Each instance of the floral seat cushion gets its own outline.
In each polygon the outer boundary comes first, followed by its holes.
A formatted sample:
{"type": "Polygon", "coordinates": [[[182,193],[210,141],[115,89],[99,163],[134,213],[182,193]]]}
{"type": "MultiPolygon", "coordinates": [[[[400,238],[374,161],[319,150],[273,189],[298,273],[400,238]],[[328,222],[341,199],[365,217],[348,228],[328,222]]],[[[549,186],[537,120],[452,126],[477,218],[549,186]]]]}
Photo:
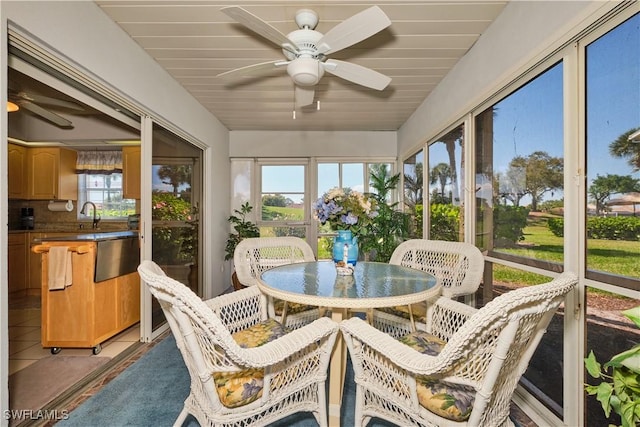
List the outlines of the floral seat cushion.
{"type": "MultiPolygon", "coordinates": [[[[402,306],[387,307],[377,308],[377,310],[398,316],[408,320],[410,319],[409,308],[406,304],[402,306]]],[[[425,303],[413,304],[411,307],[415,321],[426,323],[426,301],[425,303]]]]}
{"type": "MultiPolygon", "coordinates": [[[[421,406],[442,417],[455,421],[466,421],[469,417],[474,403],[475,391],[473,387],[442,381],[437,378],[426,376],[419,376],[416,378],[418,399],[421,406]]],[[[446,343],[437,337],[422,331],[417,331],[400,338],[399,341],[421,353],[433,356],[437,356],[446,343]]]]}
{"type": "MultiPolygon", "coordinates": [[[[237,372],[230,372],[216,373],[213,375],[218,395],[222,404],[227,407],[232,408],[248,404],[262,397],[264,374],[264,370],[260,369],[249,369],[237,372]]],[[[276,339],[286,334],[287,330],[280,323],[273,319],[269,319],[232,335],[237,344],[244,348],[251,348],[258,347],[276,339]]]]}
{"type": "MultiPolygon", "coordinates": [[[[318,307],[292,302],[287,302],[287,313],[288,315],[300,313],[310,310],[318,310],[318,307]]],[[[274,310],[276,315],[282,316],[285,301],[277,299],[274,299],[274,310]]]]}

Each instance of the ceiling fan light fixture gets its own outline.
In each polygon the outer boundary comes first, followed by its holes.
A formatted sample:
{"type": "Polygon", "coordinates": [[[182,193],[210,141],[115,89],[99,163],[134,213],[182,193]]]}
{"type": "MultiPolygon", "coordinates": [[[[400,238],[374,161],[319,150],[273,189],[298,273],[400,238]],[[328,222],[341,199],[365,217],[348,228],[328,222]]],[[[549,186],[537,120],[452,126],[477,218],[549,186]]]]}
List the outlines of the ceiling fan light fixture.
{"type": "Polygon", "coordinates": [[[7,101],[7,112],[14,112],[19,110],[19,106],[16,104],[10,101],[7,101]]]}
{"type": "Polygon", "coordinates": [[[311,58],[299,58],[287,64],[287,72],[296,84],[302,86],[312,86],[317,84],[324,74],[324,69],[318,60],[311,58]]]}

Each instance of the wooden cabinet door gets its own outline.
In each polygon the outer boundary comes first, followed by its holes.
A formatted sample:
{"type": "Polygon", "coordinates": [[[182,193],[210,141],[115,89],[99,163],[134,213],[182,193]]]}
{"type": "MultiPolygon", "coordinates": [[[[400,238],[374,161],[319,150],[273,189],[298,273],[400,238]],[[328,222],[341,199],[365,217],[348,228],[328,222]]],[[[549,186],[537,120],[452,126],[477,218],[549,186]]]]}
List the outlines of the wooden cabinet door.
{"type": "Polygon", "coordinates": [[[59,161],[59,150],[55,148],[31,148],[29,155],[29,199],[36,199],[52,200],[57,198],[58,191],[59,161]]]}
{"type": "Polygon", "coordinates": [[[118,277],[116,278],[117,288],[117,300],[119,305],[118,310],[118,329],[124,329],[134,324],[140,320],[140,278],[137,272],[118,277]]]}
{"type": "Polygon", "coordinates": [[[25,293],[27,285],[27,248],[26,237],[28,233],[14,233],[8,235],[8,287],[9,293],[25,293]]]}
{"type": "Polygon", "coordinates": [[[76,173],[76,167],[77,155],[76,151],[64,149],[59,149],[59,161],[58,190],[57,199],[64,200],[78,200],[78,176],[76,173]]]}
{"type": "Polygon", "coordinates": [[[28,156],[28,178],[29,198],[36,200],[77,200],[78,184],[78,179],[75,171],[77,154],[76,151],[56,148],[30,148],[28,156]]]}
{"type": "Polygon", "coordinates": [[[25,147],[13,144],[8,144],[8,199],[22,199],[27,198],[28,189],[27,184],[27,179],[28,175],[27,170],[27,148],[25,147]]]}
{"type": "Polygon", "coordinates": [[[140,199],[141,189],[140,183],[141,179],[141,151],[140,147],[123,147],[122,151],[123,159],[123,197],[127,199],[140,199]]]}

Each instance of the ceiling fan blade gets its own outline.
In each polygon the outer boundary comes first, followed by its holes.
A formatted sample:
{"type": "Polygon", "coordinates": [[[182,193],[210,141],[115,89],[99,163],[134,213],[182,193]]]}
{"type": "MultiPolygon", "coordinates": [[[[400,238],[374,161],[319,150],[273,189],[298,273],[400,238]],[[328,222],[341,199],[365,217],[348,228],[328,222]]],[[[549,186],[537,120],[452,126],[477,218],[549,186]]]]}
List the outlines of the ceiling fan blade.
{"type": "Polygon", "coordinates": [[[383,90],[391,82],[391,78],[371,69],[358,65],[343,61],[330,59],[323,63],[326,72],[359,85],[378,90],[383,90]]]}
{"type": "Polygon", "coordinates": [[[334,27],[325,34],[317,43],[318,51],[326,55],[344,49],[370,37],[391,25],[391,21],[383,11],[377,6],[373,6],[347,19],[334,27]]]}
{"type": "Polygon", "coordinates": [[[302,107],[313,104],[315,93],[315,89],[312,87],[302,87],[295,84],[295,93],[294,91],[295,99],[295,103],[296,107],[302,107]]]}
{"type": "Polygon", "coordinates": [[[278,60],[276,61],[270,61],[251,65],[231,70],[217,75],[216,77],[226,78],[241,77],[253,77],[262,75],[266,74],[270,71],[286,66],[290,61],[286,61],[278,60]]]}
{"type": "Polygon", "coordinates": [[[60,107],[73,110],[80,111],[84,111],[84,108],[80,105],[74,102],[52,98],[52,97],[41,95],[21,92],[17,95],[26,100],[32,101],[38,104],[44,104],[49,106],[60,107]]]}
{"type": "Polygon", "coordinates": [[[221,8],[221,11],[249,29],[281,47],[295,53],[299,50],[298,46],[276,28],[255,15],[240,7],[234,6],[221,8]]]}
{"type": "Polygon", "coordinates": [[[54,113],[39,106],[38,105],[26,100],[21,100],[17,102],[20,107],[32,112],[37,115],[50,122],[62,128],[70,129],[73,128],[72,122],[59,115],[54,113]]]}

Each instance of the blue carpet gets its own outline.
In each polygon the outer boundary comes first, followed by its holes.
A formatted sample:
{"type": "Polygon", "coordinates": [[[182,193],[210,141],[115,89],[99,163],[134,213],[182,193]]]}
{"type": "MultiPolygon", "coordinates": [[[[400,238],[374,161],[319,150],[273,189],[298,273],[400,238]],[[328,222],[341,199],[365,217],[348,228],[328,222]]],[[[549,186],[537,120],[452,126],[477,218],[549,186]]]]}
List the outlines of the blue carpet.
{"type": "MultiPolygon", "coordinates": [[[[182,358],[176,346],[174,338],[170,335],[158,344],[94,395],[69,414],[69,418],[55,424],[61,427],[84,427],[88,425],[103,426],[171,426],[177,417],[189,392],[190,379],[182,358]]],[[[341,421],[343,426],[354,426],[355,387],[351,363],[347,365],[341,421]]],[[[318,425],[311,413],[300,413],[285,418],[271,425],[271,427],[314,427],[318,425]]],[[[368,427],[388,427],[393,425],[375,418],[368,427]]],[[[189,416],[183,426],[188,427],[195,427],[199,425],[193,417],[189,416]]]]}

